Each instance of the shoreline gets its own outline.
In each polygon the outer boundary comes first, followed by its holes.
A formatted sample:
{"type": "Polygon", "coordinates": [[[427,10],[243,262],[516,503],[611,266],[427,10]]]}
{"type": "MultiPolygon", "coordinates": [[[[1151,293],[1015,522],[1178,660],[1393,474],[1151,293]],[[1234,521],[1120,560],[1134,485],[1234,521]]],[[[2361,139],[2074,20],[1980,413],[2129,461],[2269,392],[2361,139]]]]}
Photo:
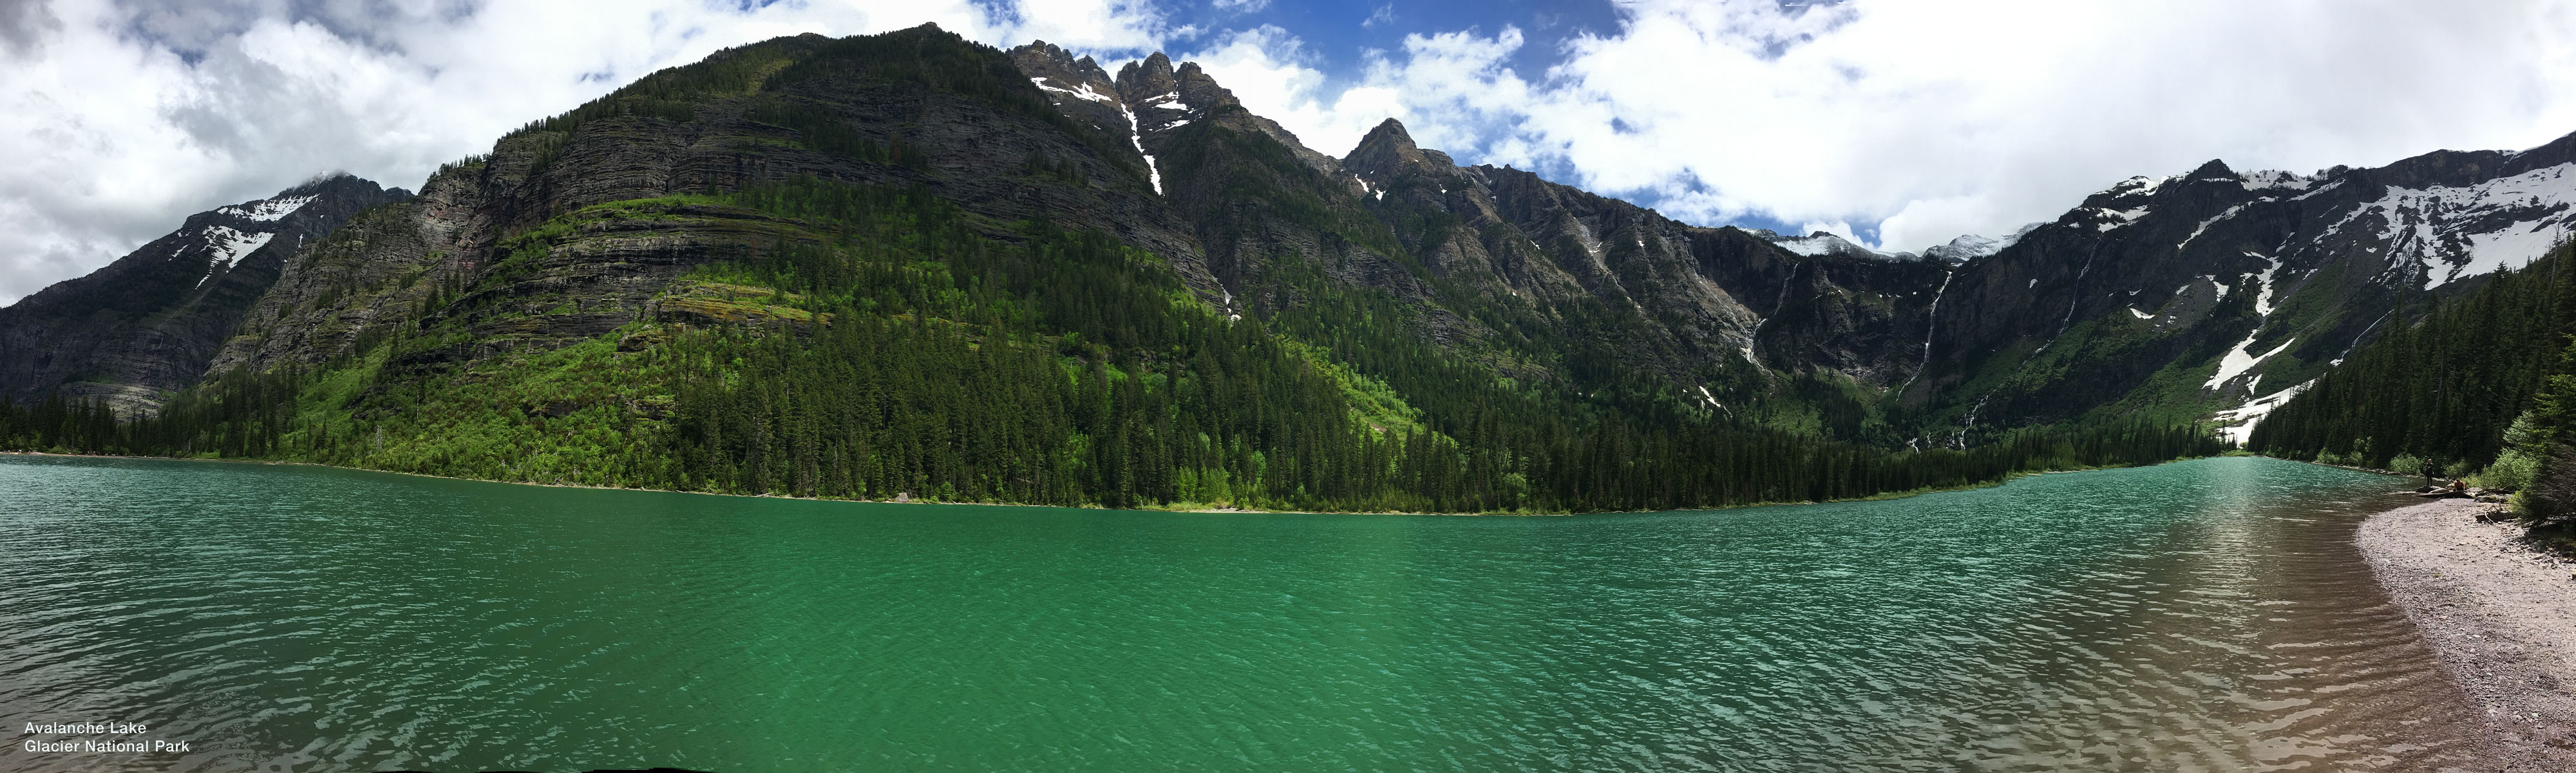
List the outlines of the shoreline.
{"type": "Polygon", "coordinates": [[[1571,512],[1422,512],[1400,511],[1308,511],[1229,507],[1206,508],[1160,507],[1113,508],[1094,505],[1073,506],[999,502],[947,502],[924,500],[860,499],[729,493],[469,478],[318,463],[256,459],[141,456],[114,454],[66,454],[41,451],[0,451],[0,456],[12,455],[78,459],[112,459],[158,461],[213,462],[307,467],[388,474],[457,481],[613,491],[635,491],[712,496],[880,504],[928,504],[1118,510],[1153,512],[1220,514],[1395,515],[1479,517],[1553,517],[1695,511],[1716,511],[1785,506],[1900,500],[1936,493],[1978,490],[2002,486],[2025,477],[2124,469],[2140,469],[2187,461],[2224,458],[2231,454],[2171,459],[2150,465],[2008,472],[2002,479],[1947,488],[1933,487],[1822,501],[1758,502],[1735,505],[1658,510],[1571,512]]]}
{"type": "Polygon", "coordinates": [[[2478,523],[2475,516],[2489,506],[2465,500],[2440,500],[2396,508],[2369,517],[2353,537],[2382,588],[2415,625],[2447,676],[2464,691],[2487,731],[2482,745],[2498,771],[2576,771],[2576,578],[2576,565],[2521,544],[2521,527],[2506,523],[2478,523]]]}

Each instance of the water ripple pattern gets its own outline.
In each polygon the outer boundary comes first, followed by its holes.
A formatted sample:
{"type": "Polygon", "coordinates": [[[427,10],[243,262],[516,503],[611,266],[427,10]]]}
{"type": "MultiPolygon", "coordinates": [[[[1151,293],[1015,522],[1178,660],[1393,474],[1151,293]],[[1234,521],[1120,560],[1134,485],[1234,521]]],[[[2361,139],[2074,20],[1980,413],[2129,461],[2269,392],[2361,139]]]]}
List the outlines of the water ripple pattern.
{"type": "Polygon", "coordinates": [[[2434,769],[2469,759],[2474,719],[2355,553],[2349,535],[2392,479],[2253,457],[2028,478],[2002,487],[1880,502],[1558,518],[1188,514],[1032,508],[838,503],[510,486],[310,467],[8,456],[0,470],[0,722],[145,721],[157,736],[193,740],[188,754],[37,755],[12,738],[0,770],[564,770],[665,765],[724,771],[927,770],[1648,770],[1803,771],[2434,769]]]}

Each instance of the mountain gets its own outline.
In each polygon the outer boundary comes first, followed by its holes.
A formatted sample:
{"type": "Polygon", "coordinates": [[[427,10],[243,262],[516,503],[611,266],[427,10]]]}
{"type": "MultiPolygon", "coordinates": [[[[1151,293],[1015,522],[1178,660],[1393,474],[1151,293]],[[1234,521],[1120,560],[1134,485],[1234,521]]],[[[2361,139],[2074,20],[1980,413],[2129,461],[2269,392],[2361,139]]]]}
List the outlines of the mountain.
{"type": "Polygon", "coordinates": [[[328,235],[355,213],[373,206],[408,199],[409,193],[343,174],[322,177],[263,198],[188,216],[181,228],[88,275],[51,286],[0,310],[0,397],[28,405],[58,392],[66,397],[104,400],[125,416],[157,410],[173,392],[195,383],[250,306],[269,290],[298,246],[328,235]]]}
{"type": "Polygon", "coordinates": [[[1990,480],[2017,470],[2158,460],[2217,448],[2194,421],[2250,416],[2353,345],[2518,261],[2517,245],[2565,222],[2564,142],[2522,153],[2439,153],[2375,170],[2239,174],[2215,162],[2184,176],[2121,182],[2058,218],[1997,238],[1966,236],[1917,254],[1881,252],[1836,236],[1696,226],[1509,167],[1463,166],[1389,119],[1337,158],[1251,111],[1200,67],[1158,55],[1108,70],[1042,41],[1003,52],[927,27],[873,36],[776,38],[654,74],[562,115],[530,124],[429,178],[418,197],[369,209],[295,252],[186,389],[154,419],[105,430],[76,404],[10,418],[0,443],[277,458],[482,478],[799,495],[1145,506],[1192,502],[1320,509],[1627,510],[1861,496],[1990,480]]]}
{"type": "Polygon", "coordinates": [[[1836,237],[1694,227],[1509,168],[1461,167],[1440,151],[1421,148],[1391,119],[1339,160],[1306,148],[1279,125],[1251,114],[1196,67],[1152,56],[1109,77],[1097,64],[1039,42],[1012,51],[1013,59],[1065,114],[1106,131],[1129,130],[1207,246],[1208,264],[1228,293],[1267,313],[1285,306],[1249,279],[1286,263],[1401,298],[1412,331],[1501,373],[1593,391],[1603,370],[1649,373],[1727,414],[1750,405],[1762,423],[1858,441],[1965,446],[1991,430],[2140,414],[2166,421],[2221,420],[2240,441],[2254,419],[2389,320],[2412,320],[2436,295],[2473,286],[2494,270],[2522,265],[2570,234],[2576,177],[2567,174],[2576,136],[2520,153],[2439,151],[2375,169],[2238,173],[2216,160],[2181,176],[2124,180],[2060,216],[1999,238],[1965,236],[1918,254],[1878,252],[1836,237]],[[1296,201],[1268,202],[1243,191],[1295,191],[1296,201]]]}
{"type": "MultiPolygon", "coordinates": [[[[1918,340],[1941,265],[1863,251],[1782,247],[1768,233],[1688,226],[1648,210],[1507,168],[1458,166],[1445,153],[1418,147],[1398,121],[1386,121],[1341,159],[1309,149],[1276,123],[1254,115],[1192,63],[1175,68],[1160,54],[1125,66],[1113,80],[1095,65],[1042,42],[1012,50],[1013,59],[1065,114],[1107,130],[1130,128],[1134,144],[1155,162],[1169,201],[1196,225],[1211,268],[1233,303],[1266,317],[1299,316],[1301,299],[1277,292],[1275,276],[1317,274],[1343,287],[1390,296],[1408,334],[1519,381],[1550,383],[1584,394],[1630,392],[1634,401],[1668,401],[1734,416],[1729,400],[1762,403],[1766,422],[1858,440],[1872,394],[1911,372],[1894,352],[1918,340]]],[[[1351,341],[1337,351],[1368,348],[1351,341]]]]}
{"type": "Polygon", "coordinates": [[[2142,412],[2183,419],[2227,409],[2239,439],[2263,409],[2340,362],[2354,347],[2393,325],[2411,324],[2435,297],[2475,288],[2497,270],[2522,267],[2576,231],[2576,134],[2523,152],[2434,152],[2373,169],[2334,168],[2312,175],[2234,171],[2218,160],[2171,178],[2132,178],[2094,195],[2056,220],[2027,230],[2008,246],[1963,264],[1941,292],[1924,370],[1898,401],[1924,412],[1924,431],[2019,425],[2142,412]]]}

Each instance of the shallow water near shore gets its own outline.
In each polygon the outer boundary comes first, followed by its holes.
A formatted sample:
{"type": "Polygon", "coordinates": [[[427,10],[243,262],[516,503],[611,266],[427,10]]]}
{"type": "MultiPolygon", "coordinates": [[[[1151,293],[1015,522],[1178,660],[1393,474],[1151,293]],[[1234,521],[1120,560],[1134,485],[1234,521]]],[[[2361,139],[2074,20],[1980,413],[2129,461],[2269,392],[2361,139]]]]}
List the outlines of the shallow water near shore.
{"type": "Polygon", "coordinates": [[[1562,518],[1217,514],[817,502],[515,486],[306,467],[22,457],[0,459],[0,722],[144,722],[151,738],[190,741],[189,753],[34,753],[12,736],[0,770],[557,770],[664,765],[723,771],[886,769],[1507,769],[1795,771],[2429,769],[2467,762],[2475,719],[2351,545],[2362,517],[2402,503],[2388,477],[2260,458],[2209,459],[2138,469],[2033,476],[2000,487],[1875,502],[1562,518]]]}

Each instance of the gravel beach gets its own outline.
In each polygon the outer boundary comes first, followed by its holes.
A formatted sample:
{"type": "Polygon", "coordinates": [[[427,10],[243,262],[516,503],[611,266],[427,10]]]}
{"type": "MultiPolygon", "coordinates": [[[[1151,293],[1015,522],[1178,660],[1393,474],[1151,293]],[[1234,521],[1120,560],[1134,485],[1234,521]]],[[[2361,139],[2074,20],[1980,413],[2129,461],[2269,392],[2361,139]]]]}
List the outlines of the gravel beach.
{"type": "Polygon", "coordinates": [[[2398,509],[2370,517],[2355,536],[2381,584],[2417,624],[2448,670],[2467,692],[2490,730],[2490,754],[2502,772],[2576,771],[2576,587],[2576,567],[2518,544],[2519,526],[2477,523],[2474,516],[2487,506],[2463,500],[2442,500],[2398,509]]]}

